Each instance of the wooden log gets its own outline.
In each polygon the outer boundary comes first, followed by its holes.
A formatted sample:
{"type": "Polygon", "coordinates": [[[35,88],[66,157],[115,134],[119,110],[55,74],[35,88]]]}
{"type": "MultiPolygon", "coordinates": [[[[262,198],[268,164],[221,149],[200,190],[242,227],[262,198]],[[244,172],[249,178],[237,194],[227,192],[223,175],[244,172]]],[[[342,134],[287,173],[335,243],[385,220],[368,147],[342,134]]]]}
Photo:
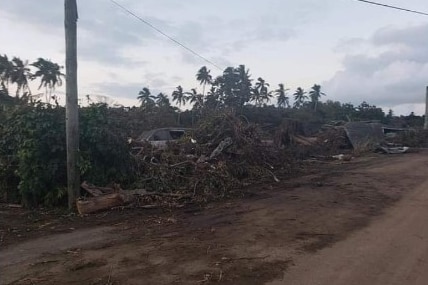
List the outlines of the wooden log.
{"type": "Polygon", "coordinates": [[[78,200],[76,203],[79,214],[87,214],[94,213],[99,211],[111,209],[111,208],[126,205],[121,194],[117,193],[113,193],[95,197],[92,197],[86,200],[78,200]]]}

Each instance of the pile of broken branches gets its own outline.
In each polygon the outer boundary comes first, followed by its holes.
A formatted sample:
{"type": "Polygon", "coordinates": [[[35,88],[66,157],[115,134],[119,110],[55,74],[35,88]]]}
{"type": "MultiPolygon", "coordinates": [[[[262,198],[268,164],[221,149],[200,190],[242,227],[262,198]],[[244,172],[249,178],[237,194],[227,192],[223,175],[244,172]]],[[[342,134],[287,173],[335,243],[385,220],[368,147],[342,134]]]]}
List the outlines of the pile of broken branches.
{"type": "Polygon", "coordinates": [[[284,150],[264,145],[261,139],[262,135],[258,126],[250,123],[243,117],[239,117],[229,113],[222,113],[215,116],[202,120],[197,128],[187,137],[183,138],[178,142],[172,143],[164,150],[158,150],[148,145],[137,157],[142,183],[140,187],[157,192],[191,193],[197,201],[206,201],[225,197],[234,194],[235,190],[239,191],[243,184],[248,184],[266,177],[272,177],[277,180],[272,170],[284,169],[291,170],[292,156],[284,150]]]}
{"type": "MultiPolygon", "coordinates": [[[[133,185],[140,190],[126,191],[119,189],[113,193],[105,193],[98,196],[111,195],[111,206],[121,206],[125,204],[134,203],[137,196],[137,205],[153,203],[150,199],[156,196],[156,204],[166,201],[172,205],[183,205],[183,200],[200,203],[243,194],[243,186],[258,182],[269,180],[279,181],[274,172],[290,173],[293,167],[293,155],[286,150],[263,144],[261,139],[262,134],[258,126],[249,122],[243,117],[239,117],[229,113],[222,113],[201,121],[198,127],[180,141],[168,144],[166,149],[158,149],[146,143],[134,156],[136,162],[135,173],[138,181],[133,185]],[[130,194],[133,199],[128,199],[130,194]]],[[[82,187],[89,192],[87,187],[82,187]]]]}

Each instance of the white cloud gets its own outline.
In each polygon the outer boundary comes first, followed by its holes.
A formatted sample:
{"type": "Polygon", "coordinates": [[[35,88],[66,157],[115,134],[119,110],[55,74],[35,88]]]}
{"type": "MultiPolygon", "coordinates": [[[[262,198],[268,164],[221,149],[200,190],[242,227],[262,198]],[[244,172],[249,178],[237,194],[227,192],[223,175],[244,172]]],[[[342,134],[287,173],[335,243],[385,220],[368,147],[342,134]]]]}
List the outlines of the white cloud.
{"type": "Polygon", "coordinates": [[[323,84],[329,95],[340,101],[348,101],[356,104],[364,101],[388,108],[409,111],[408,107],[414,107],[416,111],[421,111],[420,104],[424,104],[425,96],[425,89],[428,84],[428,41],[426,37],[428,33],[428,24],[400,28],[384,28],[379,30],[369,39],[364,43],[372,45],[373,49],[382,49],[386,50],[375,55],[368,55],[364,53],[346,55],[343,61],[343,69],[335,74],[333,78],[323,84]]]}

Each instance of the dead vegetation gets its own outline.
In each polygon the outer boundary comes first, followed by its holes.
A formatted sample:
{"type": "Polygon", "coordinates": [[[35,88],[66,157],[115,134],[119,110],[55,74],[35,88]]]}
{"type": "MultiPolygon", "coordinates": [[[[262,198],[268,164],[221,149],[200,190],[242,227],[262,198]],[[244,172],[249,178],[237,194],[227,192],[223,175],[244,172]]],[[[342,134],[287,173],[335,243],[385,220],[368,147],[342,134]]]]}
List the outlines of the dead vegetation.
{"type": "Polygon", "coordinates": [[[161,205],[171,207],[181,207],[188,203],[202,203],[234,196],[244,195],[243,186],[269,179],[278,182],[277,173],[286,174],[292,172],[295,159],[289,149],[281,149],[262,141],[263,134],[256,124],[250,123],[244,118],[225,112],[201,121],[198,127],[192,131],[190,135],[177,142],[169,143],[166,149],[160,150],[147,143],[142,143],[134,147],[134,151],[135,171],[139,178],[136,187],[142,190],[123,191],[117,184],[110,187],[94,187],[87,184],[81,185],[92,197],[78,201],[78,208],[81,213],[89,213],[104,209],[126,205],[130,205],[142,207],[157,207],[161,205]]]}
{"type": "Polygon", "coordinates": [[[399,133],[396,137],[393,138],[392,142],[412,147],[424,148],[428,147],[428,130],[418,129],[413,129],[415,130],[410,130],[399,133]]]}

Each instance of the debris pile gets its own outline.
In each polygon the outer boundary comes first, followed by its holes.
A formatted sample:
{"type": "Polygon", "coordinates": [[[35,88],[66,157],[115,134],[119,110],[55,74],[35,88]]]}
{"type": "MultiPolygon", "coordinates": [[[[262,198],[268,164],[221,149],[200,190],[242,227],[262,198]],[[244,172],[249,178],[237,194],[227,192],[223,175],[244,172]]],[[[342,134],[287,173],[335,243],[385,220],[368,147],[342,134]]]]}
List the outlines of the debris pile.
{"type": "Polygon", "coordinates": [[[286,149],[280,149],[270,145],[266,145],[262,140],[263,136],[260,129],[257,125],[250,123],[243,117],[239,117],[229,113],[221,113],[201,121],[199,126],[177,141],[168,143],[166,149],[159,149],[148,143],[143,143],[134,148],[133,156],[135,161],[135,174],[138,178],[135,187],[141,190],[124,191],[120,187],[105,189],[96,186],[97,191],[89,190],[86,184],[81,186],[94,197],[78,202],[80,209],[87,207],[96,211],[129,204],[136,204],[140,206],[157,205],[167,200],[168,205],[175,206],[183,205],[183,201],[200,203],[225,198],[223,197],[242,195],[243,186],[268,179],[280,182],[274,172],[290,173],[293,167],[293,155],[286,149]]]}
{"type": "MultiPolygon", "coordinates": [[[[295,172],[299,158],[306,161],[308,157],[318,160],[331,160],[348,161],[352,159],[356,151],[373,150],[385,141],[382,124],[367,122],[335,122],[324,125],[315,137],[305,137],[301,122],[288,119],[279,127],[273,139],[269,141],[258,125],[249,122],[245,117],[224,112],[201,120],[196,128],[185,132],[180,139],[163,144],[162,149],[155,143],[135,141],[132,153],[134,163],[133,174],[136,178],[131,187],[137,190],[122,190],[119,185],[101,188],[82,183],[82,188],[86,190],[92,197],[78,201],[77,205],[80,213],[89,213],[114,207],[121,207],[127,205],[147,208],[160,207],[180,207],[190,203],[203,203],[228,197],[244,195],[243,186],[264,181],[279,181],[277,176],[295,172]]],[[[388,146],[384,151],[388,153],[404,153],[408,148],[392,148],[388,146]]]]}
{"type": "Polygon", "coordinates": [[[428,130],[418,129],[411,129],[403,132],[400,132],[392,139],[389,141],[392,143],[409,146],[409,147],[424,148],[428,147],[428,130]]]}
{"type": "Polygon", "coordinates": [[[307,145],[306,143],[303,124],[299,121],[290,119],[285,119],[281,124],[278,129],[275,133],[274,140],[274,144],[279,147],[285,147],[296,144],[300,144],[307,145]]]}
{"type": "Polygon", "coordinates": [[[337,124],[325,124],[317,136],[319,142],[322,149],[321,153],[329,154],[333,154],[344,151],[344,150],[348,150],[352,149],[352,145],[349,139],[343,124],[335,123],[337,124]]]}

